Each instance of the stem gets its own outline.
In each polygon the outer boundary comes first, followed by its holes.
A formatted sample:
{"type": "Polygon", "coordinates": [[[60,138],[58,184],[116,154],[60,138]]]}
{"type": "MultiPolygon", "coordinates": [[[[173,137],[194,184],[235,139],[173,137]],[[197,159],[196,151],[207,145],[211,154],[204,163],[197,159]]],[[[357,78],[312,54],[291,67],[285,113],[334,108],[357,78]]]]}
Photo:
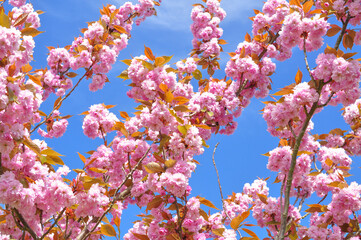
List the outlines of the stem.
{"type": "MultiPolygon", "coordinates": [[[[212,157],[214,167],[216,171],[217,177],[220,193],[221,198],[222,202],[222,207],[224,212],[230,221],[232,221],[232,220],[225,209],[224,197],[223,196],[222,189],[220,181],[219,173],[217,168],[216,165],[214,156],[217,148],[219,144],[218,142],[215,146],[212,157]]],[[[237,231],[241,239],[242,236],[238,228],[237,231]]]]}
{"type": "Polygon", "coordinates": [[[23,230],[28,232],[32,237],[34,240],[38,240],[39,239],[36,234],[30,227],[26,221],[16,208],[13,208],[13,212],[17,215],[16,216],[18,219],[23,225],[22,227],[18,225],[18,222],[15,218],[14,220],[16,224],[17,224],[19,228],[23,230]]]}
{"type": "Polygon", "coordinates": [[[180,239],[183,239],[183,234],[181,224],[180,222],[179,224],[180,218],[181,220],[179,208],[178,206],[177,197],[173,196],[175,200],[176,212],[177,212],[178,220],[179,225],[177,231],[180,236],[180,239]]]}
{"type": "Polygon", "coordinates": [[[67,208],[63,208],[63,210],[59,213],[58,217],[54,220],[54,222],[49,228],[40,238],[40,240],[44,239],[46,235],[50,232],[60,219],[65,211],[66,209],[67,208]]]}
{"type": "Polygon", "coordinates": [[[303,45],[304,59],[305,63],[307,71],[308,71],[310,77],[314,82],[314,79],[312,75],[311,70],[309,66],[307,55],[306,48],[306,38],[305,36],[303,45]]]}
{"type": "Polygon", "coordinates": [[[344,34],[345,34],[347,26],[351,18],[352,17],[348,14],[345,22],[343,22],[343,25],[340,35],[339,35],[334,47],[334,49],[338,50],[340,44],[344,34]]]}
{"type": "Polygon", "coordinates": [[[297,156],[302,139],[306,132],[306,130],[311,119],[314,113],[317,108],[317,104],[318,100],[314,102],[308,114],[300,132],[296,140],[292,155],[292,157],[290,169],[287,176],[286,188],[285,193],[285,199],[284,208],[281,219],[281,225],[280,230],[278,235],[278,239],[284,239],[285,235],[285,231],[287,226],[287,220],[289,207],[290,199],[290,190],[291,190],[294,171],[295,169],[297,156]]]}
{"type": "Polygon", "coordinates": [[[51,117],[55,110],[59,108],[65,99],[67,99],[84,78],[92,68],[92,67],[95,63],[94,62],[84,74],[73,87],[58,103],[53,109],[50,114],[47,115],[45,119],[33,128],[30,132],[30,134],[31,134],[38,128],[46,122],[51,117]]]}

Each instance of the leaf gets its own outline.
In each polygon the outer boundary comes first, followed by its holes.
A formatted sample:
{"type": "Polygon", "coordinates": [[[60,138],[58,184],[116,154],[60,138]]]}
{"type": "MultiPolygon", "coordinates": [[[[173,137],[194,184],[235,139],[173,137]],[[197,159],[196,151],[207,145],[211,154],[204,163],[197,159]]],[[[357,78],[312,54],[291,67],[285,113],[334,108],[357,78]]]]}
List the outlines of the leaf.
{"type": "Polygon", "coordinates": [[[288,146],[288,141],[285,139],[281,139],[279,144],[284,147],[287,146],[288,146]]]}
{"type": "Polygon", "coordinates": [[[258,194],[257,192],[257,194],[259,198],[264,204],[268,204],[267,200],[267,196],[262,194],[258,194]]]}
{"type": "Polygon", "coordinates": [[[330,168],[333,164],[333,161],[331,159],[327,158],[325,161],[325,164],[329,166],[330,168]]]}
{"type": "Polygon", "coordinates": [[[163,199],[159,196],[157,196],[153,198],[147,205],[146,211],[150,210],[154,208],[158,208],[163,202],[163,199]]]}
{"type": "Polygon", "coordinates": [[[327,46],[324,51],[325,54],[332,54],[337,55],[337,50],[327,45],[327,46]]]}
{"type": "Polygon", "coordinates": [[[0,26],[7,28],[10,28],[11,24],[9,17],[5,14],[4,9],[1,9],[0,12],[0,26]]]}
{"type": "Polygon", "coordinates": [[[246,232],[251,236],[256,239],[259,240],[258,236],[252,231],[248,229],[244,228],[241,229],[246,232]]]}
{"type": "Polygon", "coordinates": [[[304,211],[307,212],[313,213],[316,212],[324,212],[323,210],[323,206],[319,204],[312,204],[308,205],[308,204],[306,205],[310,207],[310,208],[304,211]]]}
{"type": "Polygon", "coordinates": [[[145,49],[144,51],[145,55],[149,60],[154,61],[155,59],[155,57],[152,52],[150,48],[145,46],[144,44],[145,49]]]}
{"type": "Polygon", "coordinates": [[[113,220],[115,225],[118,227],[120,226],[120,218],[117,216],[115,216],[114,220],[113,220]]]}
{"type": "Polygon", "coordinates": [[[13,76],[15,72],[16,68],[16,67],[15,63],[11,65],[8,69],[9,76],[13,76]]]}
{"type": "Polygon", "coordinates": [[[142,62],[143,67],[147,68],[149,70],[153,70],[154,68],[153,64],[150,63],[142,59],[137,59],[137,60],[142,62]]]}
{"type": "Polygon", "coordinates": [[[164,170],[162,166],[158,163],[154,162],[152,162],[148,163],[148,164],[144,166],[145,170],[149,173],[153,173],[164,172],[164,170]]]}
{"type": "Polygon", "coordinates": [[[40,155],[41,150],[40,149],[38,146],[39,145],[37,145],[29,139],[25,138],[24,138],[22,142],[30,149],[38,155],[40,155]]]}
{"type": "Polygon", "coordinates": [[[179,96],[178,96],[174,98],[173,101],[177,101],[179,105],[180,104],[183,104],[189,102],[189,99],[185,97],[179,96]]]}
{"type": "Polygon", "coordinates": [[[178,129],[180,133],[181,133],[185,136],[187,134],[187,130],[189,130],[184,126],[178,125],[178,129]]]}
{"type": "Polygon", "coordinates": [[[345,49],[349,48],[352,49],[354,41],[352,37],[348,34],[347,34],[345,35],[344,36],[343,41],[343,45],[345,48],[345,49]]]}
{"type": "Polygon", "coordinates": [[[106,225],[101,225],[101,230],[100,230],[103,235],[109,236],[111,237],[116,236],[116,232],[113,226],[109,224],[104,224],[106,225]]]}
{"type": "Polygon", "coordinates": [[[230,226],[233,228],[231,229],[237,230],[242,222],[248,217],[250,213],[249,210],[245,212],[244,212],[240,215],[239,215],[232,219],[231,224],[230,222],[230,226]]]}
{"type": "Polygon", "coordinates": [[[212,229],[212,233],[213,233],[218,236],[223,237],[223,233],[225,230],[225,228],[219,228],[217,229],[212,229]]]}
{"type": "Polygon", "coordinates": [[[296,84],[300,84],[302,81],[302,76],[303,76],[302,72],[298,69],[297,73],[295,77],[295,80],[296,84]]]}
{"type": "Polygon", "coordinates": [[[335,36],[341,29],[342,28],[337,25],[333,24],[332,24],[330,29],[327,31],[326,35],[330,37],[335,36]]]}
{"type": "Polygon", "coordinates": [[[199,128],[207,129],[208,130],[212,129],[210,126],[202,124],[196,124],[198,125],[193,125],[199,128]]]}
{"type": "Polygon", "coordinates": [[[165,94],[168,90],[168,86],[166,84],[162,83],[159,85],[159,87],[165,94]]]}
{"type": "Polygon", "coordinates": [[[301,3],[300,5],[300,0],[290,0],[289,3],[291,5],[295,5],[301,8],[302,8],[301,3]]]}
{"type": "Polygon", "coordinates": [[[164,163],[167,168],[171,168],[175,165],[177,161],[172,159],[168,159],[170,160],[165,161],[165,163],[164,163]]]}
{"type": "Polygon", "coordinates": [[[333,181],[335,182],[332,182],[328,184],[327,185],[327,186],[332,187],[336,187],[342,189],[348,186],[347,183],[338,181],[333,181]]]}
{"type": "Polygon", "coordinates": [[[60,97],[62,96],[58,97],[54,103],[53,108],[55,109],[59,109],[60,108],[62,104],[61,99],[62,101],[62,97],[60,97]]]}
{"type": "Polygon", "coordinates": [[[200,70],[196,69],[192,74],[195,79],[197,80],[201,80],[202,78],[202,74],[200,70]]]}
{"type": "Polygon", "coordinates": [[[79,174],[81,173],[85,173],[86,172],[82,169],[73,169],[73,171],[79,174]]]}
{"type": "Polygon", "coordinates": [[[128,114],[126,113],[128,112],[120,111],[120,116],[124,118],[124,120],[125,118],[127,122],[130,118],[128,114]]]}
{"type": "Polygon", "coordinates": [[[314,4],[313,0],[310,0],[306,1],[303,5],[303,9],[304,13],[308,13],[311,9],[314,4]]]}
{"type": "Polygon", "coordinates": [[[344,59],[348,59],[352,57],[358,53],[347,53],[343,55],[343,57],[344,59]]]}
{"type": "Polygon", "coordinates": [[[219,210],[212,202],[202,197],[198,197],[200,196],[197,197],[200,203],[206,206],[219,210]]]}
{"type": "Polygon", "coordinates": [[[103,103],[103,105],[106,109],[110,109],[116,107],[116,105],[104,105],[103,103]]]}
{"type": "Polygon", "coordinates": [[[207,213],[203,210],[200,208],[199,209],[199,213],[207,222],[209,218],[209,217],[207,213]]]}
{"type": "Polygon", "coordinates": [[[191,112],[191,110],[189,110],[188,106],[183,105],[180,105],[176,106],[173,108],[175,111],[186,112],[191,112]]]}
{"type": "Polygon", "coordinates": [[[97,173],[105,173],[109,171],[105,169],[103,169],[93,167],[89,168],[88,169],[90,170],[97,173]]]}
{"type": "Polygon", "coordinates": [[[294,84],[292,84],[283,88],[279,91],[271,95],[277,96],[281,96],[291,94],[293,93],[294,84]]]}
{"type": "Polygon", "coordinates": [[[25,28],[21,30],[22,35],[26,36],[30,36],[34,37],[40,34],[41,33],[43,33],[43,31],[40,31],[34,28],[28,27],[29,28],[25,28]]]}
{"type": "Polygon", "coordinates": [[[169,90],[165,93],[165,101],[169,103],[171,103],[173,101],[174,97],[173,93],[169,90]]]}
{"type": "Polygon", "coordinates": [[[122,26],[115,25],[112,27],[120,33],[127,34],[129,33],[122,27],[122,26]]]}
{"type": "Polygon", "coordinates": [[[21,70],[22,68],[22,72],[26,73],[31,71],[32,70],[32,66],[29,64],[25,64],[27,65],[22,66],[21,70]]]}
{"type": "Polygon", "coordinates": [[[223,45],[228,44],[227,41],[223,40],[224,39],[219,39],[218,42],[219,45],[223,45]]]}
{"type": "Polygon", "coordinates": [[[145,235],[132,232],[133,235],[137,238],[143,240],[150,240],[148,236],[145,235]]]}
{"type": "Polygon", "coordinates": [[[129,135],[129,134],[124,125],[124,123],[120,122],[116,122],[113,127],[114,130],[119,131],[126,137],[130,136],[129,135]]]}
{"type": "Polygon", "coordinates": [[[159,57],[155,58],[155,65],[158,67],[162,66],[165,62],[165,59],[162,57],[159,57]]]}
{"type": "Polygon", "coordinates": [[[130,59],[127,59],[119,61],[122,62],[129,66],[130,65],[131,65],[132,60],[130,59]]]}
{"type": "Polygon", "coordinates": [[[41,151],[41,155],[42,154],[50,156],[65,156],[60,154],[61,153],[58,153],[50,148],[48,148],[46,149],[41,151]]]}
{"type": "Polygon", "coordinates": [[[26,75],[36,84],[40,86],[42,86],[41,80],[38,78],[32,75],[28,74],[26,75]]]}
{"type": "Polygon", "coordinates": [[[246,33],[245,37],[245,41],[250,42],[252,42],[251,36],[247,33],[246,33]]]}
{"type": "Polygon", "coordinates": [[[171,56],[161,56],[165,59],[165,63],[164,61],[163,65],[167,63],[172,59],[173,55],[171,56]]]}
{"type": "Polygon", "coordinates": [[[316,176],[320,174],[322,172],[319,172],[315,171],[317,172],[312,172],[306,175],[311,176],[316,176]]]}
{"type": "Polygon", "coordinates": [[[116,77],[126,80],[129,79],[128,72],[128,70],[124,70],[121,74],[116,77]]]}
{"type": "Polygon", "coordinates": [[[73,78],[77,76],[78,74],[74,72],[70,72],[66,73],[66,76],[70,78],[73,78]]]}
{"type": "Polygon", "coordinates": [[[30,13],[24,13],[22,14],[18,17],[17,18],[14,22],[13,26],[15,26],[13,27],[19,26],[24,24],[29,14],[30,13]]]}

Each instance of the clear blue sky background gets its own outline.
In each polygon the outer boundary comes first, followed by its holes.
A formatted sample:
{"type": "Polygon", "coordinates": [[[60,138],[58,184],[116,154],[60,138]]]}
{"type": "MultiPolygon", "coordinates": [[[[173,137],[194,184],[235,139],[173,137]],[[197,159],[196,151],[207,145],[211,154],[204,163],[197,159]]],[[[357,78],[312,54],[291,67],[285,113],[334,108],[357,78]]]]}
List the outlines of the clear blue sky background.
{"type": "MultiPolygon", "coordinates": [[[[213,149],[216,143],[220,142],[215,158],[220,175],[224,195],[242,191],[243,185],[256,179],[272,176],[268,182],[271,189],[271,195],[277,197],[280,185],[272,184],[276,175],[266,169],[267,158],[261,155],[278,146],[278,139],[271,137],[266,130],[266,124],[263,119],[260,110],[265,106],[258,99],[254,99],[238,120],[238,128],[232,136],[217,135],[207,142],[210,146],[203,155],[195,157],[200,164],[191,178],[192,196],[200,195],[212,201],[217,207],[221,208],[221,203],[216,174],[212,162],[213,149]]],[[[135,103],[125,96],[130,80],[124,82],[116,77],[126,68],[125,64],[119,62],[114,65],[112,70],[108,76],[111,84],[107,83],[102,90],[94,93],[87,90],[90,80],[82,82],[79,88],[63,104],[60,110],[63,115],[75,115],[69,120],[70,124],[66,133],[62,138],[47,140],[48,146],[65,155],[64,162],[71,168],[82,168],[83,165],[76,152],[84,153],[90,150],[94,150],[102,143],[101,139],[91,140],[82,133],[82,122],[83,116],[77,115],[87,110],[90,105],[100,103],[118,105],[111,110],[118,116],[120,111],[134,112],[135,103]]],[[[171,64],[187,57],[191,49],[192,35],[189,28],[191,23],[190,16],[192,4],[202,1],[180,0],[164,0],[161,7],[157,8],[158,16],[149,18],[138,27],[134,27],[128,48],[120,53],[119,60],[126,59],[143,54],[145,45],[151,48],[156,56],[169,55],[174,55],[171,64]]],[[[46,12],[40,16],[42,25],[40,29],[45,32],[35,38],[36,44],[34,56],[35,60],[34,67],[41,68],[46,66],[47,50],[46,46],[57,46],[62,47],[70,44],[74,38],[80,35],[80,30],[87,26],[86,22],[98,20],[100,16],[99,8],[108,3],[118,6],[125,1],[119,0],[108,1],[90,0],[66,0],[58,1],[38,0],[32,2],[35,8],[46,12]]],[[[248,1],[244,0],[223,0],[221,4],[227,13],[227,18],[220,24],[224,31],[223,38],[229,43],[223,47],[225,52],[231,52],[235,50],[239,42],[243,41],[245,33],[251,31],[251,21],[247,18],[254,15],[253,8],[261,10],[263,1],[259,0],[248,1]]],[[[298,68],[305,71],[302,54],[295,48],[293,60],[283,63],[277,62],[277,72],[272,78],[274,83],[273,91],[292,83],[298,68]]],[[[348,129],[341,117],[340,107],[330,107],[315,117],[315,133],[327,133],[333,128],[338,127],[348,129]]],[[[135,215],[140,213],[139,208],[135,207],[124,212],[121,222],[122,236],[126,233],[136,219],[135,215]]],[[[46,114],[51,111],[55,97],[51,97],[41,108],[46,114]]],[[[359,165],[356,161],[353,165],[355,170],[351,172],[355,175],[348,180],[360,180],[359,165]]],[[[229,58],[227,53],[222,55],[221,65],[223,69],[229,58]]],[[[310,65],[315,67],[314,62],[315,55],[310,54],[310,65]]],[[[261,237],[265,237],[264,231],[253,229],[261,237]]],[[[217,76],[222,78],[225,72],[221,69],[217,76]]],[[[306,72],[303,79],[308,81],[306,72]]],[[[329,45],[334,45],[334,38],[329,45]]]]}

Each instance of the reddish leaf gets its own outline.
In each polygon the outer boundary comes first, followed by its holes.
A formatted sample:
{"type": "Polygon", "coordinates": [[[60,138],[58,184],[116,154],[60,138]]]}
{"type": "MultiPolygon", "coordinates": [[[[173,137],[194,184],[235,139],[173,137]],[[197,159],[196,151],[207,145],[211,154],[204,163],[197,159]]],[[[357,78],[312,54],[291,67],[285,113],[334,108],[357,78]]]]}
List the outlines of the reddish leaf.
{"type": "Polygon", "coordinates": [[[152,52],[150,48],[145,46],[144,45],[145,49],[144,52],[146,57],[150,60],[153,61],[155,60],[155,57],[152,52]]]}

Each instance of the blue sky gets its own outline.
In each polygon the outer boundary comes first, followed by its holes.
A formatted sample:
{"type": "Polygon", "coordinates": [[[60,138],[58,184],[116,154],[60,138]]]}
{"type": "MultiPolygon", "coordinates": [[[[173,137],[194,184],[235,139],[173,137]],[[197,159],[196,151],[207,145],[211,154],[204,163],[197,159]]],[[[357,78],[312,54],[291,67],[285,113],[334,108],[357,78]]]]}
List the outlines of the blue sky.
{"type": "MultiPolygon", "coordinates": [[[[276,175],[266,169],[267,158],[261,155],[278,146],[278,139],[270,136],[266,129],[266,124],[263,119],[260,111],[264,106],[259,99],[254,99],[238,120],[238,128],[232,136],[217,135],[207,142],[210,146],[203,155],[195,157],[200,163],[191,180],[192,192],[193,197],[199,195],[212,201],[220,208],[221,204],[216,174],[212,162],[213,149],[216,143],[220,142],[215,158],[220,174],[224,195],[242,191],[244,183],[251,182],[258,177],[262,178],[271,177],[268,183],[271,188],[271,195],[278,197],[280,185],[271,185],[276,175]]],[[[120,111],[134,112],[135,103],[126,96],[127,86],[130,82],[115,78],[126,68],[125,64],[117,62],[108,76],[110,81],[102,90],[94,93],[88,91],[89,82],[83,82],[73,95],[64,102],[60,110],[63,115],[75,115],[70,120],[70,124],[66,133],[62,138],[47,140],[48,146],[66,156],[62,159],[71,168],[83,168],[82,164],[76,152],[84,153],[90,150],[94,150],[102,143],[101,139],[91,140],[82,133],[82,122],[83,116],[77,115],[87,110],[90,105],[100,103],[118,105],[111,110],[116,114],[120,111]]],[[[120,53],[119,60],[126,59],[143,54],[144,45],[150,47],[156,56],[169,55],[174,55],[171,63],[187,57],[191,49],[192,34],[189,29],[191,23],[190,14],[192,5],[198,1],[182,0],[165,0],[157,10],[159,16],[148,19],[138,27],[134,27],[128,48],[120,53]]],[[[108,1],[90,0],[70,0],[54,1],[38,0],[32,2],[35,8],[46,12],[40,16],[42,25],[40,29],[45,32],[35,38],[36,44],[34,56],[34,67],[39,68],[46,66],[47,46],[57,46],[62,47],[70,44],[74,38],[80,35],[80,29],[87,26],[86,22],[94,21],[99,19],[99,8],[108,3],[118,6],[125,1],[119,0],[108,1]]],[[[224,52],[231,52],[235,50],[239,42],[243,41],[245,33],[251,31],[251,21],[247,18],[254,14],[253,9],[261,9],[263,1],[259,0],[248,1],[244,0],[223,0],[222,5],[228,15],[221,25],[224,30],[223,38],[230,44],[224,46],[224,52]]],[[[283,63],[277,62],[276,74],[272,78],[274,83],[273,91],[292,83],[298,68],[304,70],[303,56],[295,48],[293,60],[283,63]]],[[[328,133],[332,128],[339,127],[349,129],[342,121],[340,107],[332,107],[327,109],[315,117],[315,129],[313,133],[328,133]]],[[[124,212],[121,228],[123,236],[131,226],[131,222],[135,220],[134,215],[140,213],[140,209],[136,207],[124,212]]],[[[41,108],[46,114],[51,111],[55,97],[51,97],[41,108]]],[[[228,54],[224,53],[221,63],[223,69],[228,59],[228,54]]],[[[316,55],[312,54],[309,61],[314,67],[314,59],[316,55]]],[[[262,237],[265,232],[254,229],[262,237]]],[[[359,176],[359,169],[351,173],[359,176]]],[[[354,176],[349,180],[356,180],[361,178],[354,176]]],[[[225,76],[222,69],[218,76],[225,76]]],[[[304,72],[304,80],[308,81],[307,76],[304,72]]],[[[354,169],[360,165],[354,162],[354,169]]]]}

